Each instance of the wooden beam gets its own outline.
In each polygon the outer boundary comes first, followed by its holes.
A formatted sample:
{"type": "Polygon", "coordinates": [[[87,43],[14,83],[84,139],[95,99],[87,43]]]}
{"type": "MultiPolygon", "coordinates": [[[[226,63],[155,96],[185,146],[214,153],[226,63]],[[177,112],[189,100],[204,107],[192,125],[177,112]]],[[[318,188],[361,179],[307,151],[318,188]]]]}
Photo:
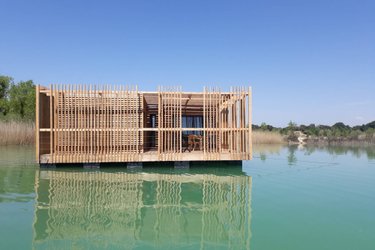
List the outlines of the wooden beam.
{"type": "Polygon", "coordinates": [[[40,119],[39,115],[40,109],[40,102],[39,104],[40,96],[39,98],[40,92],[40,85],[36,85],[36,91],[35,89],[36,99],[36,109],[35,116],[36,114],[35,121],[35,130],[36,128],[35,134],[35,138],[36,152],[35,150],[36,156],[36,162],[39,163],[40,163],[40,136],[39,138],[40,130],[40,119]]]}

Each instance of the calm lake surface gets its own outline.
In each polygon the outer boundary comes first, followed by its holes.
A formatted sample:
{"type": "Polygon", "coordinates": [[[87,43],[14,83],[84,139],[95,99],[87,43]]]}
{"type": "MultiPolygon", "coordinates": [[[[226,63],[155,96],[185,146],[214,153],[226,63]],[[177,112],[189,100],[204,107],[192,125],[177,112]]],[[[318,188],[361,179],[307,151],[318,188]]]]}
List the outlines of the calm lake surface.
{"type": "Polygon", "coordinates": [[[188,169],[158,168],[146,168],[139,170],[130,170],[119,168],[102,168],[98,170],[85,170],[81,168],[40,169],[34,162],[34,149],[30,147],[0,147],[0,249],[176,249],[375,249],[375,148],[327,147],[323,148],[311,147],[304,148],[275,146],[256,146],[254,150],[254,160],[243,162],[243,166],[199,166],[188,169]]]}

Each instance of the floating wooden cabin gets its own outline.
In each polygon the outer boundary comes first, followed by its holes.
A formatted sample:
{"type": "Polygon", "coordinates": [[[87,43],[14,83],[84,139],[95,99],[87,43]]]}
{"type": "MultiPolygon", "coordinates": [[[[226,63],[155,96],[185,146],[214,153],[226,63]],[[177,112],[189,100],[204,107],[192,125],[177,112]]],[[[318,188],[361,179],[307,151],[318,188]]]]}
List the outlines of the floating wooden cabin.
{"type": "Polygon", "coordinates": [[[248,160],[252,158],[251,127],[251,91],[250,87],[231,88],[230,92],[221,92],[219,88],[204,88],[203,92],[183,92],[180,87],[161,87],[155,92],[138,91],[136,86],[51,85],[49,89],[37,85],[36,94],[36,153],[37,161],[42,164],[69,163],[140,162],[175,161],[221,161],[248,160]]]}

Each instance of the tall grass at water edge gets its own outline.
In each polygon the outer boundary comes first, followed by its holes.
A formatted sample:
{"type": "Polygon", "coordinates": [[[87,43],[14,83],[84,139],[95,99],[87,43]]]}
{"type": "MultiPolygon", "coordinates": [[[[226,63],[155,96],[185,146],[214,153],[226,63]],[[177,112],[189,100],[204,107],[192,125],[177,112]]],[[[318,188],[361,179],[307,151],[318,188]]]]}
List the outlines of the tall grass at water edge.
{"type": "Polygon", "coordinates": [[[281,144],[285,143],[285,141],[283,137],[280,133],[276,132],[262,131],[252,131],[252,140],[253,144],[281,144]]]}
{"type": "Polygon", "coordinates": [[[0,145],[20,145],[33,144],[35,141],[35,123],[33,122],[25,122],[11,121],[7,122],[3,121],[0,121],[0,145]]]}

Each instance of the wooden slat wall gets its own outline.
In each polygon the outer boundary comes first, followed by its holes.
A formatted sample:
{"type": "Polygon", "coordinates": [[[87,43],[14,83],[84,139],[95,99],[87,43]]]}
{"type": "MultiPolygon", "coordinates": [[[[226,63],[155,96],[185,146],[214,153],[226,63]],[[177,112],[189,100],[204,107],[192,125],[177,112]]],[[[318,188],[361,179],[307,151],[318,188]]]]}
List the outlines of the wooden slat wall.
{"type": "Polygon", "coordinates": [[[221,93],[220,89],[216,88],[212,88],[204,87],[204,100],[203,104],[204,114],[204,129],[203,144],[204,158],[207,160],[220,160],[221,149],[222,125],[224,122],[220,121],[221,115],[220,117],[221,98],[221,93]]]}
{"type": "Polygon", "coordinates": [[[50,122],[52,126],[50,141],[51,151],[50,155],[53,163],[60,163],[103,162],[118,162],[135,161],[139,160],[139,156],[143,151],[143,94],[139,93],[136,86],[128,86],[125,88],[118,86],[76,85],[54,85],[50,87],[51,105],[51,118],[50,122]]]}
{"type": "Polygon", "coordinates": [[[204,122],[203,141],[204,146],[203,151],[205,160],[220,160],[223,153],[229,152],[232,160],[242,160],[251,159],[252,154],[251,143],[251,92],[250,87],[247,91],[244,87],[233,87],[229,94],[222,94],[219,88],[209,88],[205,87],[203,93],[203,118],[204,122]]]}
{"type": "Polygon", "coordinates": [[[182,96],[181,87],[159,87],[159,91],[158,95],[159,99],[159,110],[158,117],[159,115],[158,132],[158,139],[161,143],[159,145],[158,156],[159,160],[166,161],[177,161],[181,159],[182,149],[182,96]]]}

